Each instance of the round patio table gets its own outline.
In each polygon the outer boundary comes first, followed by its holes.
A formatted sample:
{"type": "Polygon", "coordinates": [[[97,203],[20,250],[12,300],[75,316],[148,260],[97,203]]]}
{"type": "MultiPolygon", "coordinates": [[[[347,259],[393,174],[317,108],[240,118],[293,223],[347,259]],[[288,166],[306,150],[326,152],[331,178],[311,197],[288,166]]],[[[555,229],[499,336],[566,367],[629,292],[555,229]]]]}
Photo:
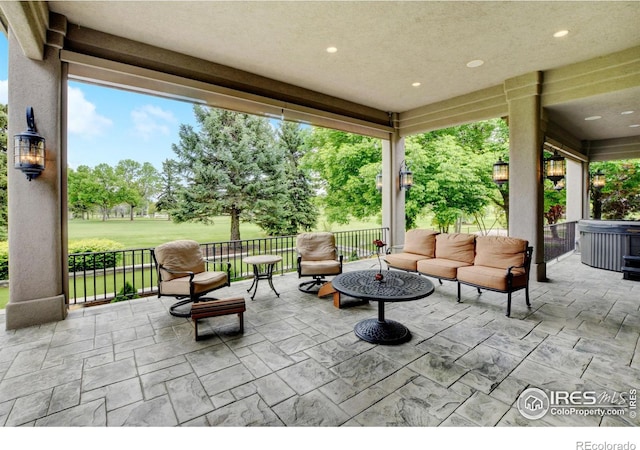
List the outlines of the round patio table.
{"type": "Polygon", "coordinates": [[[411,333],[407,327],[396,321],[385,319],[385,302],[397,302],[417,300],[431,295],[435,289],[433,283],[424,277],[403,271],[390,271],[382,272],[383,278],[380,282],[374,279],[379,270],[364,270],[362,271],[346,272],[335,277],[332,281],[333,288],[342,294],[361,299],[378,302],[378,318],[364,320],[356,324],[354,330],[355,334],[361,339],[371,343],[387,345],[394,345],[406,342],[411,339],[411,333]]]}
{"type": "Polygon", "coordinates": [[[279,294],[276,290],[273,285],[272,279],[274,267],[278,262],[282,261],[282,257],[274,255],[256,255],[243,258],[244,263],[253,265],[253,270],[254,274],[252,286],[246,292],[250,292],[253,287],[254,290],[250,300],[253,300],[256,294],[259,280],[264,279],[268,280],[269,285],[278,298],[279,294]],[[265,270],[260,270],[262,266],[265,270]]]}

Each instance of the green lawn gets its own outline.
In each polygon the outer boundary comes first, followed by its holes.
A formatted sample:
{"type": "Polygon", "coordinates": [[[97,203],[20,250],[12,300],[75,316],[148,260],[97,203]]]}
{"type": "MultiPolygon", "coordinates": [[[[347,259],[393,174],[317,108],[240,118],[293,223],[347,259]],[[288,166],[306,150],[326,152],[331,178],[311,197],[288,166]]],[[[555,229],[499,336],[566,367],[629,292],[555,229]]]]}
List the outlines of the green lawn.
{"type": "MultiPolygon", "coordinates": [[[[145,219],[111,219],[107,221],[95,220],[70,220],[68,226],[69,240],[100,238],[113,240],[123,244],[125,248],[145,248],[154,247],[162,243],[178,239],[192,239],[202,243],[228,241],[230,234],[230,217],[222,216],[215,219],[214,224],[208,225],[197,223],[185,223],[177,224],[167,220],[145,219]]],[[[347,225],[339,225],[333,224],[329,226],[319,220],[318,230],[339,231],[375,228],[381,226],[373,219],[368,221],[353,221],[347,225]]],[[[248,223],[240,223],[241,239],[248,239],[266,237],[265,233],[256,225],[248,223]]]]}
{"type": "MultiPolygon", "coordinates": [[[[111,219],[107,221],[93,220],[70,220],[68,226],[69,240],[89,239],[98,237],[113,240],[123,244],[125,248],[145,248],[154,247],[162,243],[178,239],[192,239],[202,243],[224,241],[228,240],[230,233],[230,217],[218,217],[212,225],[208,225],[196,223],[187,223],[177,224],[167,220],[159,220],[138,218],[131,221],[127,219],[111,219]]],[[[263,237],[264,233],[254,224],[241,224],[241,235],[243,239],[250,238],[263,237]]]]}

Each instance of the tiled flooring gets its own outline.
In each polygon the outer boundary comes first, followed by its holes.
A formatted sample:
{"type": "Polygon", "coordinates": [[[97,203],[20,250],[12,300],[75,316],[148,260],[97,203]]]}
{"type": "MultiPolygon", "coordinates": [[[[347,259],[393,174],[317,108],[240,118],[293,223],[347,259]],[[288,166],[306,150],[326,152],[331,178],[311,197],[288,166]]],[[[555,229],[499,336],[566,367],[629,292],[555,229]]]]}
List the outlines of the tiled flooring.
{"type": "MultiPolygon", "coordinates": [[[[456,283],[446,282],[431,296],[421,300],[387,305],[386,316],[410,327],[412,340],[400,346],[377,346],[358,340],[352,329],[360,319],[376,317],[376,303],[341,309],[334,308],[330,297],[322,298],[298,292],[296,273],[273,278],[281,295],[278,299],[263,281],[253,302],[246,293],[250,282],[240,282],[216,292],[216,296],[246,295],[245,334],[238,335],[236,315],[202,321],[201,332],[212,332],[215,336],[195,343],[193,323],[167,314],[172,298],[150,298],[71,311],[65,321],[14,331],[4,331],[4,314],[0,313],[0,426],[236,426],[626,426],[640,423],[627,412],[623,417],[548,414],[538,421],[524,418],[515,406],[519,394],[528,387],[562,391],[628,392],[640,384],[640,282],[622,280],[622,274],[594,269],[580,263],[580,255],[572,255],[548,267],[549,283],[532,282],[530,312],[525,307],[523,292],[515,293],[511,318],[505,318],[505,295],[463,287],[463,304],[455,302],[456,283]]],[[[345,271],[372,268],[373,260],[346,264],[345,271]]]]}

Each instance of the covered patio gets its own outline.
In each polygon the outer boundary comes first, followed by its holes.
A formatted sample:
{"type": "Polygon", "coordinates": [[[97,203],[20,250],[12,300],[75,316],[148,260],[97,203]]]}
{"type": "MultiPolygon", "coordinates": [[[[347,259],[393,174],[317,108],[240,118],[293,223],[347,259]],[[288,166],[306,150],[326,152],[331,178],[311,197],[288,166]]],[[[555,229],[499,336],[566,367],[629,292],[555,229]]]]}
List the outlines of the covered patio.
{"type": "Polygon", "coordinates": [[[391,231],[387,242],[395,251],[403,247],[405,231],[405,191],[400,184],[407,136],[497,117],[509,120],[509,235],[526,239],[533,248],[532,277],[538,281],[558,277],[545,269],[543,228],[544,150],[551,149],[566,159],[567,221],[589,218],[589,161],[636,158],[640,156],[640,37],[637,32],[640,9],[639,2],[472,2],[390,1],[158,2],[0,1],[0,24],[9,41],[9,137],[24,131],[25,108],[34,107],[37,130],[46,140],[46,168],[32,183],[13,167],[8,170],[10,299],[6,311],[6,330],[64,320],[68,312],[67,263],[67,80],[73,80],[366,135],[381,139],[381,225],[391,231]],[[33,261],[39,261],[38,276],[34,276],[33,261]],[[38,216],[38,228],[33,225],[34,210],[38,216]]]}
{"type": "MultiPolygon", "coordinates": [[[[47,139],[46,169],[31,183],[11,166],[8,171],[10,272],[10,302],[0,316],[0,423],[5,427],[261,426],[385,427],[390,426],[637,426],[640,422],[628,402],[624,415],[547,414],[538,420],[526,419],[517,408],[517,398],[531,386],[547,392],[596,392],[618,401],[637,387],[640,373],[638,342],[640,331],[640,285],[616,273],[587,267],[576,254],[547,265],[543,257],[543,149],[553,149],[566,159],[567,221],[589,218],[589,161],[639,157],[640,37],[637,32],[639,2],[0,2],[0,22],[9,40],[9,137],[23,131],[25,107],[34,106],[39,133],[47,139]],[[424,300],[388,305],[387,316],[408,325],[414,337],[402,346],[378,346],[359,341],[352,332],[356,321],[376,316],[375,304],[336,309],[330,299],[299,293],[295,273],[274,279],[280,299],[262,285],[254,301],[247,300],[244,334],[238,334],[236,317],[215,318],[201,327],[215,336],[196,343],[192,322],[168,314],[173,298],[151,298],[82,309],[69,308],[66,189],[67,80],[80,81],[368,135],[382,140],[382,226],[390,229],[388,244],[396,250],[403,247],[405,231],[405,193],[398,180],[405,157],[404,139],[410,135],[502,116],[509,122],[509,235],[527,239],[534,249],[530,311],[525,308],[523,292],[515,293],[511,318],[504,317],[505,295],[463,288],[463,303],[456,303],[456,284],[447,281],[424,300]]],[[[245,295],[250,282],[238,282],[220,292],[220,296],[245,295]]],[[[345,264],[345,270],[371,268],[373,260],[345,264]]],[[[616,438],[628,436],[618,428],[616,438]]]]}
{"type": "MultiPolygon", "coordinates": [[[[388,305],[387,316],[408,325],[413,339],[400,346],[378,346],[359,340],[352,331],[356,321],[376,316],[376,304],[336,309],[330,299],[299,292],[296,273],[274,277],[280,299],[265,285],[260,287],[254,301],[247,300],[244,335],[238,334],[236,316],[210,319],[199,328],[213,337],[196,343],[192,321],[168,314],[173,298],[150,297],[119,303],[71,310],[66,320],[10,331],[0,330],[0,425],[47,427],[76,426],[110,427],[237,426],[320,426],[324,427],[431,426],[638,426],[640,422],[628,408],[623,416],[547,415],[537,421],[524,418],[515,405],[519,394],[527,388],[624,393],[637,388],[640,377],[640,350],[637,346],[640,332],[640,283],[624,280],[619,273],[592,268],[580,263],[580,254],[571,254],[552,264],[553,279],[544,283],[531,281],[532,310],[526,310],[523,291],[515,294],[511,319],[504,317],[505,295],[463,287],[463,303],[456,303],[456,283],[436,284],[435,294],[421,300],[388,305]]],[[[219,291],[220,295],[246,295],[248,280],[219,291]]],[[[363,260],[346,264],[345,271],[371,268],[376,260],[363,260]]]]}

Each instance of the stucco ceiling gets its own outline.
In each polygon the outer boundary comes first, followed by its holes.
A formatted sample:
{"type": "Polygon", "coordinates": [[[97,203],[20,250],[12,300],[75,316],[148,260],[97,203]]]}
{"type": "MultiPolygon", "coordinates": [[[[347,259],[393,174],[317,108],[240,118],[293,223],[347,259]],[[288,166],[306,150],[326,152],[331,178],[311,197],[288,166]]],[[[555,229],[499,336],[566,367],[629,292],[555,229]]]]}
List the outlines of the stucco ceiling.
{"type": "MultiPolygon", "coordinates": [[[[70,23],[135,40],[225,65],[386,111],[401,112],[442,100],[500,84],[506,79],[534,71],[545,71],[640,45],[640,2],[558,2],[552,2],[372,1],[359,2],[345,1],[203,1],[199,2],[169,1],[116,2],[112,1],[49,1],[50,10],[66,16],[70,23]],[[552,34],[561,29],[570,30],[567,36],[555,39],[552,34]],[[484,64],[473,69],[466,66],[471,60],[483,60],[484,64]],[[332,54],[325,50],[331,45],[338,49],[332,54]]],[[[550,114],[566,126],[574,127],[579,139],[598,139],[639,135],[640,129],[627,126],[640,121],[640,92],[638,88],[554,107],[550,114]],[[584,116],[600,115],[611,119],[585,123],[584,116]],[[614,132],[610,127],[617,121],[627,121],[614,132]],[[636,113],[624,115],[619,113],[630,110],[636,113]]]]}

